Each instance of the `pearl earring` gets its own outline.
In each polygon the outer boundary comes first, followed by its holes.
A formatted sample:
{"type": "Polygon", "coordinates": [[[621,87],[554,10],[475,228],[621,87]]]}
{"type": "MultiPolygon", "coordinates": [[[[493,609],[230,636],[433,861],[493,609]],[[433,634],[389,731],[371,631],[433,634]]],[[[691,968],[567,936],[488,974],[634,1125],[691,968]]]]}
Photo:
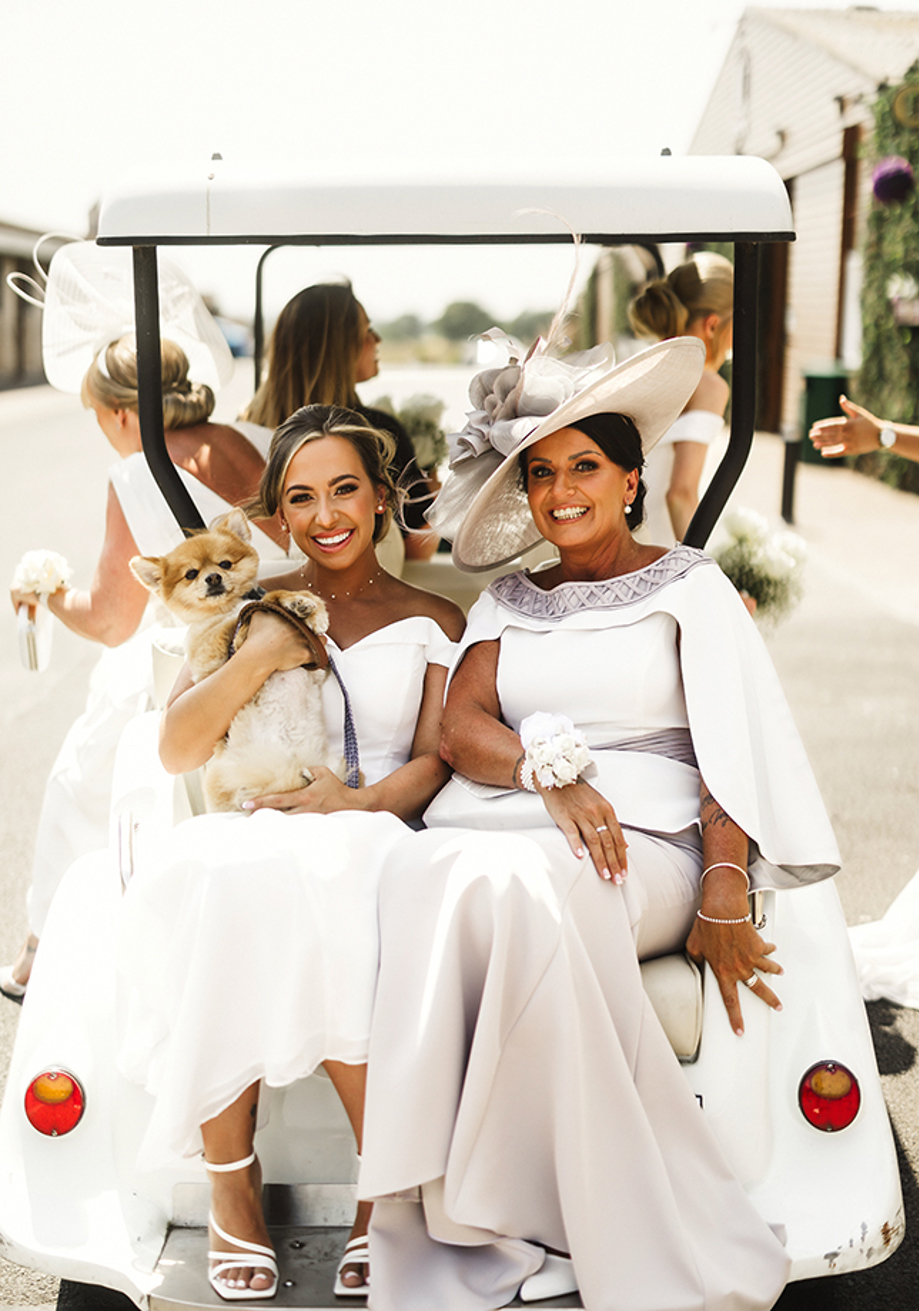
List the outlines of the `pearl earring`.
{"type": "Polygon", "coordinates": [[[632,503],[625,503],[624,509],[625,515],[630,515],[632,512],[632,503]]]}

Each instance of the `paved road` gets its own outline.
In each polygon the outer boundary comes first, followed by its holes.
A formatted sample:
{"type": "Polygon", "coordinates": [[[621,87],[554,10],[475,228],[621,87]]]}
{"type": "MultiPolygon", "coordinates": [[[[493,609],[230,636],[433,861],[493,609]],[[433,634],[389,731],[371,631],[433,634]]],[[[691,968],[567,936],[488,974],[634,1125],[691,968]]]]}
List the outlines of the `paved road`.
{"type": "MultiPolygon", "coordinates": [[[[919,864],[919,757],[914,726],[919,716],[919,498],[904,496],[843,470],[803,465],[798,476],[798,529],[811,546],[806,597],[796,613],[769,641],[838,832],[846,866],[838,884],[851,923],[877,917],[919,864]]],[[[8,489],[0,541],[0,577],[8,577],[22,549],[38,545],[59,548],[69,557],[79,580],[87,580],[101,540],[104,472],[111,459],[91,417],[80,410],[78,399],[36,389],[0,396],[0,432],[8,489]]],[[[12,620],[0,624],[0,722],[3,728],[0,893],[0,958],[8,961],[26,929],[22,904],[43,779],[66,727],[80,710],[94,656],[92,648],[58,628],[52,668],[40,678],[19,668],[12,620]]],[[[915,1216],[919,1159],[918,1013],[876,1003],[869,1008],[892,1119],[903,1153],[903,1178],[907,1207],[915,1216]]],[[[919,1244],[910,1233],[899,1253],[876,1270],[789,1288],[780,1304],[784,1311],[878,1311],[915,1305],[919,1244]]],[[[783,447],[775,439],[761,438],[735,498],[773,515],[779,506],[783,447]]],[[[19,1306],[53,1306],[58,1296],[57,1281],[0,1262],[0,1311],[19,1306]]],[[[5,1073],[19,1010],[0,998],[0,1084],[5,1073]]],[[[60,1308],[104,1311],[100,1300],[66,1284],[60,1292],[60,1308]]],[[[391,379],[396,393],[440,389],[446,380],[415,376],[391,379]]]]}

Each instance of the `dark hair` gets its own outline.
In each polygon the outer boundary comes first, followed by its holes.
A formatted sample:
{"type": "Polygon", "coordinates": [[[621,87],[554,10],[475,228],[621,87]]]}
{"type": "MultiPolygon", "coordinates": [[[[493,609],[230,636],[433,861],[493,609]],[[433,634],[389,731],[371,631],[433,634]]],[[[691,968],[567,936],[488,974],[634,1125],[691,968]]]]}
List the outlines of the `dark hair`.
{"type": "Polygon", "coordinates": [[[272,518],[279,510],[289,464],[298,451],[309,442],[329,436],[341,437],[348,441],[356,451],[371,483],[384,489],[386,510],[377,515],[373,535],[374,542],[380,541],[388,529],[393,513],[399,510],[400,494],[393,481],[389,469],[395,450],[395,441],[389,433],[370,426],[362,416],[344,407],[314,404],[300,408],[279,426],[273,436],[266,464],[262,474],[257,498],[244,507],[251,518],[272,518]]]}
{"type": "MultiPolygon", "coordinates": [[[[629,416],[617,413],[600,413],[570,422],[565,426],[582,432],[596,444],[608,459],[628,473],[637,468],[640,472],[645,464],[641,439],[637,426],[629,416]]],[[[627,521],[630,529],[635,530],[644,520],[644,504],[647,490],[644,481],[640,477],[627,521]]],[[[527,483],[528,449],[520,455],[520,484],[525,491],[527,483]]]]}

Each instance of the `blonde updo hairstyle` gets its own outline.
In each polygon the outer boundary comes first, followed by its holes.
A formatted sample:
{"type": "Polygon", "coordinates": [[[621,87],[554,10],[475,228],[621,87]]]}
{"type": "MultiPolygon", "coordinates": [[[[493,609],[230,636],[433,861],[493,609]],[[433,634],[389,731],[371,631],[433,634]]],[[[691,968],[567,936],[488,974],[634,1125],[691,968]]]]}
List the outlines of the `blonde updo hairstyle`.
{"type": "Polygon", "coordinates": [[[733,266],[725,257],[713,252],[701,252],[676,267],[666,278],[653,280],[634,298],[629,307],[629,320],[637,335],[663,340],[683,335],[699,320],[716,313],[720,321],[709,349],[709,358],[717,358],[722,337],[733,317],[733,266]]]}
{"type": "Polygon", "coordinates": [[[400,510],[401,494],[388,470],[397,448],[390,434],[370,426],[360,415],[343,407],[314,404],[301,407],[280,425],[273,435],[267,461],[261,477],[257,498],[245,508],[251,518],[268,519],[276,515],[281,506],[287,473],[292,459],[307,443],[331,436],[343,438],[354,448],[372,485],[384,489],[385,510],[377,515],[373,533],[374,542],[381,540],[388,530],[393,517],[400,510]]]}
{"type": "MultiPolygon", "coordinates": [[[[127,335],[103,348],[94,360],[83,380],[80,394],[85,408],[90,408],[94,403],[113,410],[122,409],[137,412],[138,399],[136,347],[133,335],[127,335]]],[[[188,378],[189,362],[183,350],[173,342],[163,339],[161,344],[164,427],[168,430],[189,427],[207,421],[215,406],[214,392],[207,385],[193,382],[188,378]]]]}

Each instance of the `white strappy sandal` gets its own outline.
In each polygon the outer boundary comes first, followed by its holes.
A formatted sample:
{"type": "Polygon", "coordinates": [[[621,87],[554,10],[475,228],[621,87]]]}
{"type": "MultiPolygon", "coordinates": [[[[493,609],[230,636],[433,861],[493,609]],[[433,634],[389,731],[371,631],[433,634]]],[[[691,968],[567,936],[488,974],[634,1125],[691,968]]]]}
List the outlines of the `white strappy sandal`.
{"type": "MultiPolygon", "coordinates": [[[[275,1252],[271,1248],[240,1239],[225,1232],[217,1223],[211,1211],[208,1222],[220,1239],[241,1249],[234,1253],[212,1250],[208,1251],[208,1260],[219,1262],[208,1270],[208,1281],[216,1293],[224,1300],[251,1300],[272,1298],[277,1294],[279,1272],[275,1252]],[[243,1267],[270,1273],[274,1282],[266,1289],[253,1289],[248,1285],[242,1288],[232,1287],[219,1277],[228,1270],[243,1267]]],[[[207,1170],[218,1173],[229,1172],[246,1168],[255,1161],[255,1151],[243,1160],[222,1164],[212,1164],[205,1161],[207,1170]]]]}
{"type": "Polygon", "coordinates": [[[363,1284],[355,1285],[346,1285],[342,1279],[342,1272],[346,1266],[356,1265],[364,1267],[366,1273],[369,1269],[369,1250],[368,1235],[357,1236],[349,1240],[337,1268],[333,1294],[338,1297],[365,1297],[369,1291],[369,1275],[365,1273],[365,1280],[363,1284]]]}

